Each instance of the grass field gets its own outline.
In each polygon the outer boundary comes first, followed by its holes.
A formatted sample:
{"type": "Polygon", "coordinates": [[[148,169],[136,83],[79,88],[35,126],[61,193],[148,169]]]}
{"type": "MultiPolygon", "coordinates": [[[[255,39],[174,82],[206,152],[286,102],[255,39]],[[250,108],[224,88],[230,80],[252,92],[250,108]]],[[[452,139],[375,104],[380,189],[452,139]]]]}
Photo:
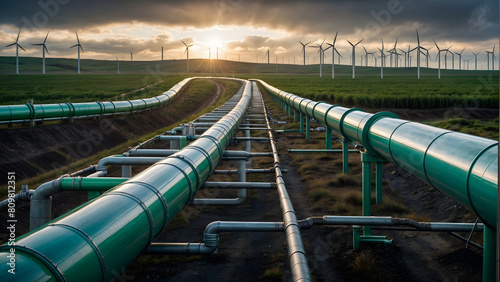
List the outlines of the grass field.
{"type": "Polygon", "coordinates": [[[416,68],[384,68],[384,79],[380,79],[380,68],[356,66],[356,79],[351,78],[351,66],[336,65],[336,79],[331,79],[331,65],[323,65],[323,78],[318,78],[319,65],[278,65],[278,74],[276,74],[276,65],[217,60],[195,59],[190,60],[190,74],[185,74],[186,60],[120,62],[121,75],[115,74],[117,61],[82,60],[83,75],[75,74],[77,61],[73,59],[47,59],[47,75],[33,74],[40,71],[41,58],[21,58],[21,73],[32,73],[20,75],[7,74],[15,70],[15,57],[0,57],[0,104],[19,104],[33,98],[35,103],[97,101],[109,100],[118,95],[132,91],[162,80],[164,81],[150,88],[120,98],[125,99],[156,96],[162,90],[166,90],[186,76],[234,76],[244,78],[260,78],[280,89],[317,101],[323,101],[350,107],[427,109],[432,108],[461,107],[499,108],[499,80],[498,71],[472,71],[442,70],[442,78],[437,80],[437,70],[422,68],[422,79],[416,79],[416,68]]]}

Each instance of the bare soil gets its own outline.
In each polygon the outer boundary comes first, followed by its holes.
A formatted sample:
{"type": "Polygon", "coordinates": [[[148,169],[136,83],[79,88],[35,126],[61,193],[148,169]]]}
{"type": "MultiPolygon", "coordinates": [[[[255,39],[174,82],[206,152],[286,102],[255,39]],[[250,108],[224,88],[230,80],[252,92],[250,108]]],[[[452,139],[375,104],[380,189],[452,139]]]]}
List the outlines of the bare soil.
{"type": "MultiPolygon", "coordinates": [[[[396,247],[377,244],[365,245],[359,250],[352,250],[352,227],[315,226],[302,232],[310,267],[315,281],[481,281],[482,251],[472,247],[464,248],[465,243],[445,233],[417,232],[386,230],[373,230],[374,235],[385,235],[396,240],[396,247]],[[375,272],[356,271],[352,264],[364,252],[374,259],[375,272]]],[[[206,107],[213,99],[208,99],[188,113],[177,112],[177,106],[182,104],[182,96],[172,104],[151,112],[112,119],[83,121],[72,124],[58,124],[32,129],[11,129],[0,131],[2,138],[0,144],[12,149],[0,153],[1,164],[0,173],[13,170],[26,176],[35,175],[48,168],[69,163],[85,154],[91,155],[104,148],[109,148],[126,141],[130,133],[137,135],[152,131],[190,115],[206,107]],[[111,130],[102,130],[103,124],[111,130]]],[[[248,233],[220,233],[220,245],[217,254],[208,256],[142,255],[119,276],[116,280],[154,281],[290,281],[291,276],[284,233],[248,233]]],[[[201,242],[206,225],[216,220],[253,221],[282,221],[277,193],[273,190],[248,190],[248,197],[244,204],[236,207],[188,207],[177,215],[157,240],[159,242],[201,242]]],[[[435,221],[475,221],[470,212],[456,202],[405,171],[390,164],[384,165],[385,193],[399,199],[420,217],[435,221]]],[[[299,219],[323,215],[310,208],[313,204],[307,195],[306,184],[295,166],[290,164],[292,158],[286,151],[281,150],[282,168],[289,170],[285,175],[285,182],[299,219]]],[[[388,109],[403,118],[413,120],[441,119],[447,116],[456,116],[478,118],[489,118],[498,116],[498,112],[482,109],[456,109],[412,110],[388,109]]],[[[86,193],[67,192],[53,196],[53,215],[58,216],[85,201],[86,193]]],[[[236,191],[211,189],[200,191],[196,197],[236,197],[236,191]]],[[[16,216],[27,220],[20,227],[19,234],[28,231],[29,205],[17,207],[16,216]]],[[[257,158],[252,160],[252,168],[267,168],[273,166],[270,158],[257,158]]],[[[273,174],[248,175],[247,181],[273,182],[273,174]]],[[[280,138],[280,147],[293,147],[294,142],[302,142],[292,138],[280,138]]],[[[211,177],[210,181],[235,181],[235,176],[217,175],[211,177]]],[[[254,143],[251,151],[269,151],[269,145],[254,143]]],[[[236,162],[226,161],[219,169],[236,169],[236,162]]],[[[272,110],[273,117],[279,120],[287,119],[282,111],[272,110]]],[[[242,149],[244,144],[235,144],[229,149],[242,149]]],[[[0,225],[6,222],[2,213],[0,225]]],[[[0,240],[4,242],[6,234],[2,233],[0,240]]],[[[387,109],[366,110],[373,112],[387,109]]],[[[480,236],[473,239],[480,243],[480,236]]],[[[260,133],[251,136],[265,136],[260,133]]],[[[220,93],[214,93],[214,99],[220,93]]]]}

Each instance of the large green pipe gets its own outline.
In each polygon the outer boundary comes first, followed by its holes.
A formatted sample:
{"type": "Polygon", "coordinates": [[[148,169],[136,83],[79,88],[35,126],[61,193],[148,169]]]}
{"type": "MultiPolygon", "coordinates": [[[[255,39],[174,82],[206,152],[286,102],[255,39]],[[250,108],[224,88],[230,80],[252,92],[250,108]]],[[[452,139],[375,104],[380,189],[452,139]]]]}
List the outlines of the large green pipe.
{"type": "Polygon", "coordinates": [[[193,196],[214,170],[221,160],[223,152],[232,137],[237,133],[251,99],[251,84],[246,81],[241,98],[232,110],[198,139],[182,150],[160,161],[112,190],[45,225],[18,238],[15,246],[0,245],[0,272],[4,280],[28,281],[58,280],[63,281],[106,281],[116,278],[112,275],[120,272],[137,258],[163,230],[167,223],[181,210],[192,201],[193,196]],[[15,251],[15,262],[16,274],[11,276],[8,256],[12,247],[15,251]]]}
{"type": "Polygon", "coordinates": [[[498,142],[488,139],[399,119],[396,115],[388,112],[382,112],[375,114],[367,113],[355,108],[346,108],[321,102],[315,102],[280,90],[258,79],[271,95],[275,95],[282,101],[289,104],[301,113],[340,132],[348,140],[358,142],[363,145],[370,154],[378,156],[402,167],[458,201],[473,210],[486,225],[496,228],[497,211],[498,171],[498,142]]]}
{"type": "Polygon", "coordinates": [[[0,123],[22,122],[32,120],[57,119],[89,116],[109,114],[117,114],[134,112],[161,106],[171,101],[177,94],[181,88],[194,78],[186,78],[167,91],[158,96],[146,99],[142,99],[122,101],[94,102],[74,103],[41,104],[9,105],[0,106],[0,123]]]}

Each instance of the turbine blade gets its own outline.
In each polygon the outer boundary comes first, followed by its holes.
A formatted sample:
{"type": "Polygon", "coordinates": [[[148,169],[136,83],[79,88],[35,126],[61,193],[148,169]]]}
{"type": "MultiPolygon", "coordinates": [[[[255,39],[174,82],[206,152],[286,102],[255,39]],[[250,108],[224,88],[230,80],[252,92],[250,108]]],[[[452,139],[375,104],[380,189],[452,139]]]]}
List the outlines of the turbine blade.
{"type": "Polygon", "coordinates": [[[190,47],[194,45],[193,44],[190,44],[186,47],[190,47]]]}
{"type": "Polygon", "coordinates": [[[15,45],[17,43],[14,43],[10,44],[5,46],[5,47],[9,47],[15,45]]]}
{"type": "Polygon", "coordinates": [[[345,40],[352,46],[354,46],[349,40],[345,40]]]}
{"type": "Polygon", "coordinates": [[[304,45],[307,45],[311,43],[311,42],[310,40],[309,42],[304,45]]]}
{"type": "Polygon", "coordinates": [[[364,45],[363,48],[366,54],[367,53],[368,53],[364,45]]]}
{"type": "Polygon", "coordinates": [[[336,41],[338,33],[338,31],[337,31],[334,39],[333,44],[334,45],[336,41]]]}
{"type": "Polygon", "coordinates": [[[354,45],[355,46],[356,46],[364,40],[365,39],[361,39],[359,42],[354,45]]]}
{"type": "Polygon", "coordinates": [[[419,36],[418,31],[418,29],[416,29],[417,38],[418,46],[420,46],[419,36]]]}
{"type": "Polygon", "coordinates": [[[21,45],[17,44],[19,48],[20,48],[24,51],[26,52],[26,51],[21,45]]]}
{"type": "Polygon", "coordinates": [[[304,46],[304,42],[303,44],[299,39],[299,43],[304,46]]]}
{"type": "Polygon", "coordinates": [[[77,32],[75,32],[76,34],[78,44],[80,44],[79,38],[77,32]]]}
{"type": "Polygon", "coordinates": [[[20,35],[21,29],[22,29],[21,27],[18,33],[17,39],[16,40],[16,44],[18,42],[20,35]]]}
{"type": "Polygon", "coordinates": [[[50,32],[48,32],[43,42],[45,44],[46,41],[48,37],[49,33],[50,32]]]}
{"type": "Polygon", "coordinates": [[[73,48],[78,46],[78,44],[74,45],[69,48],[73,48]]]}
{"type": "Polygon", "coordinates": [[[82,52],[84,52],[83,48],[79,43],[79,48],[80,48],[82,52]]]}
{"type": "Polygon", "coordinates": [[[438,46],[434,39],[433,38],[433,42],[434,42],[436,47],[438,50],[438,52],[441,51],[438,46]]]}
{"type": "Polygon", "coordinates": [[[323,45],[326,39],[326,36],[325,38],[320,45],[321,47],[323,45]]]}
{"type": "Polygon", "coordinates": [[[43,43],[39,44],[33,44],[31,45],[36,46],[45,45],[43,43]]]}
{"type": "Polygon", "coordinates": [[[46,46],[44,45],[43,44],[43,49],[45,49],[45,50],[49,55],[49,52],[46,46]]]}
{"type": "Polygon", "coordinates": [[[182,39],[181,41],[186,47],[187,45],[182,39]]]}

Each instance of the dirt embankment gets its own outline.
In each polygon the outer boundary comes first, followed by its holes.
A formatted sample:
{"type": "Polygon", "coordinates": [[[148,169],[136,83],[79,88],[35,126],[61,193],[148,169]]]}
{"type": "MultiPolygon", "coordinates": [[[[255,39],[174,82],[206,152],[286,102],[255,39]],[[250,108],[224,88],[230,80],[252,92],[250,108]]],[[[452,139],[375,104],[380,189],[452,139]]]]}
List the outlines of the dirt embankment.
{"type": "MultiPolygon", "coordinates": [[[[91,120],[78,120],[73,124],[63,123],[39,126],[35,128],[0,128],[0,146],[5,149],[0,151],[0,175],[6,175],[8,171],[16,172],[17,179],[25,179],[69,164],[81,159],[89,157],[103,150],[112,148],[129,140],[155,131],[173,124],[202,110],[223,94],[225,90],[224,86],[217,82],[214,90],[209,96],[194,98],[184,95],[189,92],[190,84],[186,87],[174,101],[160,108],[131,115],[130,114],[91,120]]],[[[6,183],[6,178],[1,178],[0,185],[6,183]]]]}

